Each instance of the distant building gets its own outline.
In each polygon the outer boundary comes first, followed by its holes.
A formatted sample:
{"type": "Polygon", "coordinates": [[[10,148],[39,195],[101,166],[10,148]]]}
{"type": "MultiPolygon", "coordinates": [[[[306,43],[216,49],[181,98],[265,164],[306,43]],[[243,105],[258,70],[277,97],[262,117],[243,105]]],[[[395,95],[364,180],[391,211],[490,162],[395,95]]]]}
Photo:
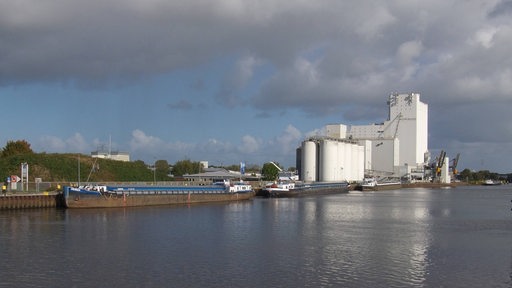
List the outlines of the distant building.
{"type": "Polygon", "coordinates": [[[207,161],[201,161],[199,162],[202,168],[202,169],[206,169],[209,168],[209,162],[207,161]]]}
{"type": "Polygon", "coordinates": [[[129,162],[130,160],[130,155],[128,152],[110,151],[111,152],[105,151],[93,151],[95,152],[91,152],[91,157],[96,158],[109,159],[118,161],[122,161],[129,162]]]}

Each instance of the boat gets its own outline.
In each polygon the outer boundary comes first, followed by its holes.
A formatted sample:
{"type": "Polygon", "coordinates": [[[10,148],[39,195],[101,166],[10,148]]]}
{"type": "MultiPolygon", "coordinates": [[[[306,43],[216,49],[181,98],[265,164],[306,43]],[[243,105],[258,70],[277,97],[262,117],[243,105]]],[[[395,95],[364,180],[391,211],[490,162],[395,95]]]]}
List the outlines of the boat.
{"type": "Polygon", "coordinates": [[[312,182],[288,181],[276,181],[278,182],[269,183],[263,188],[263,192],[264,196],[269,197],[283,198],[288,197],[297,197],[310,196],[345,193],[348,193],[349,189],[349,183],[345,181],[339,182],[312,182]]]}
{"type": "Polygon", "coordinates": [[[482,185],[489,186],[501,185],[503,183],[499,182],[501,181],[488,179],[484,181],[482,185]]]}
{"type": "Polygon", "coordinates": [[[361,186],[361,190],[364,191],[370,191],[387,190],[400,189],[402,186],[401,182],[399,179],[389,178],[383,178],[376,180],[378,179],[371,177],[373,178],[364,178],[362,183],[361,186]]]}
{"type": "Polygon", "coordinates": [[[183,204],[217,202],[248,200],[254,196],[254,191],[251,185],[242,181],[234,182],[225,180],[211,185],[197,186],[111,186],[101,185],[73,187],[67,186],[63,187],[63,197],[66,208],[98,208],[121,207],[151,206],[158,205],[183,204]]]}

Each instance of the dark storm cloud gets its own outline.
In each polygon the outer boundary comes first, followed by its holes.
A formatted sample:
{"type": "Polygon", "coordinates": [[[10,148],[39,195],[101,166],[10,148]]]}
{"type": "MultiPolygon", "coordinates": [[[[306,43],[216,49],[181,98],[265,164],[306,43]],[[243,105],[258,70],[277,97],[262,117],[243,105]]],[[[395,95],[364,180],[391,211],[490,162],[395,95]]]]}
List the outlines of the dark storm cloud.
{"type": "Polygon", "coordinates": [[[490,11],[489,16],[492,17],[506,16],[512,14],[512,1],[508,0],[504,0],[502,1],[501,1],[490,11]]]}
{"type": "MultiPolygon", "coordinates": [[[[438,148],[463,139],[483,149],[491,143],[512,142],[512,133],[488,133],[489,125],[496,131],[510,131],[511,115],[500,109],[512,105],[512,58],[509,50],[512,45],[511,1],[472,0],[468,1],[336,1],[255,1],[229,0],[209,1],[114,0],[70,1],[53,0],[47,1],[20,0],[0,2],[0,85],[49,81],[104,82],[153,76],[184,68],[195,67],[217,58],[239,58],[236,68],[226,72],[215,98],[217,102],[231,107],[247,103],[270,116],[289,109],[303,110],[307,115],[320,117],[329,114],[341,114],[340,122],[371,122],[379,120],[372,107],[380,107],[391,92],[419,92],[430,109],[430,146],[438,148]],[[256,91],[249,96],[241,96],[254,77],[255,67],[260,65],[273,68],[256,91]],[[470,122],[472,129],[465,127],[470,122]]],[[[183,108],[191,107],[175,98],[169,108],[183,108]]]]}

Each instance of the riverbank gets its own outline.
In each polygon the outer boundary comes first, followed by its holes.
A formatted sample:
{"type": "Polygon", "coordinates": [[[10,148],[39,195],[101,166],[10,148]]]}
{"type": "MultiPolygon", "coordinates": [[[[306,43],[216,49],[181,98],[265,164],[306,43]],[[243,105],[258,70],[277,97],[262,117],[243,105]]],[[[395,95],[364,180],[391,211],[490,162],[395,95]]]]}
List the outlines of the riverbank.
{"type": "MultiPolygon", "coordinates": [[[[8,193],[0,195],[0,210],[15,209],[38,208],[59,208],[64,207],[64,203],[62,193],[56,192],[43,192],[39,193],[27,192],[16,192],[18,193],[8,192],[8,193]]],[[[396,189],[407,188],[432,188],[432,189],[448,187],[469,186],[474,185],[464,182],[442,183],[421,182],[402,184],[401,188],[396,189]]],[[[254,188],[255,192],[255,196],[263,196],[262,188],[257,186],[254,188]]],[[[353,184],[350,187],[350,191],[354,191],[358,190],[358,186],[353,184]]]]}
{"type": "Polygon", "coordinates": [[[45,192],[41,193],[33,194],[26,193],[12,194],[0,195],[0,210],[16,209],[35,208],[54,208],[63,207],[63,201],[61,193],[53,192],[45,192]]]}

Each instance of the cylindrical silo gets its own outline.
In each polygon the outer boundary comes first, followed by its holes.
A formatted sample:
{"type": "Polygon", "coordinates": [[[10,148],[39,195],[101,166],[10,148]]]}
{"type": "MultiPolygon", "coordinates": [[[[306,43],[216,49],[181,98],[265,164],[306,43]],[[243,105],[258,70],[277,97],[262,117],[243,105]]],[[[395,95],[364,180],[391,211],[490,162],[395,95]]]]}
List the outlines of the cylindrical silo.
{"type": "Polygon", "coordinates": [[[317,177],[316,173],[317,169],[316,167],[317,163],[317,156],[316,158],[317,152],[316,143],[312,141],[304,141],[302,144],[302,172],[301,179],[306,182],[317,181],[317,177]]]}
{"type": "Polygon", "coordinates": [[[319,175],[319,181],[335,181],[337,172],[337,157],[338,151],[337,141],[327,140],[322,140],[319,145],[320,153],[319,166],[320,164],[319,175]]]}
{"type": "Polygon", "coordinates": [[[350,143],[346,143],[345,146],[346,146],[344,150],[345,154],[344,158],[345,168],[346,170],[344,174],[344,175],[349,182],[352,178],[353,180],[352,154],[353,148],[355,145],[350,143]]]}
{"type": "Polygon", "coordinates": [[[337,160],[338,166],[340,170],[339,176],[337,180],[339,181],[341,180],[345,180],[347,179],[346,175],[348,171],[349,167],[345,163],[345,149],[347,148],[347,144],[344,142],[339,142],[338,145],[338,155],[337,160]]]}
{"type": "Polygon", "coordinates": [[[300,176],[302,172],[302,146],[296,148],[296,168],[300,176]]]}
{"type": "Polygon", "coordinates": [[[364,177],[364,173],[365,151],[365,147],[363,146],[359,146],[358,144],[358,149],[357,166],[358,167],[357,170],[355,177],[355,179],[350,179],[352,180],[359,181],[363,179],[364,177]]]}

